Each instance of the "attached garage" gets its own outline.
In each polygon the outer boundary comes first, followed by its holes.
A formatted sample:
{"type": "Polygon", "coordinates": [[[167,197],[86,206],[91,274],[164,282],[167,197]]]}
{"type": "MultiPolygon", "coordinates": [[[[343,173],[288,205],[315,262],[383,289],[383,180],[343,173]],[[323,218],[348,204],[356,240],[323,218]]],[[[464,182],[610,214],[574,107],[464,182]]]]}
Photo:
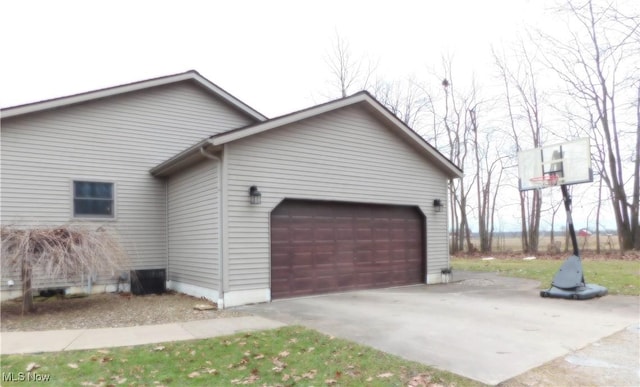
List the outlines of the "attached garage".
{"type": "MultiPolygon", "coordinates": [[[[460,169],[365,91],[269,120],[197,73],[189,72],[2,110],[2,186],[2,223],[18,225],[76,223],[114,228],[131,254],[133,270],[164,270],[168,288],[216,301],[221,308],[268,301],[273,299],[350,290],[441,282],[441,270],[450,267],[447,213],[438,211],[447,204],[449,181],[464,176],[460,169]],[[73,218],[69,181],[76,178],[114,183],[114,218],[73,218]],[[73,139],[74,148],[59,145],[40,133],[55,133],[62,139],[73,139]],[[101,136],[101,152],[95,151],[95,133],[101,136]],[[131,126],[141,129],[132,137],[131,126]],[[32,189],[46,183],[44,191],[32,189]],[[31,205],[34,197],[41,205],[31,205]]],[[[106,274],[98,286],[117,288],[116,279],[106,274]]],[[[2,284],[2,295],[13,290],[2,284]]],[[[11,278],[2,276],[4,285],[11,278]]]]}
{"type": "Polygon", "coordinates": [[[424,282],[425,262],[424,216],[417,207],[286,199],[271,212],[271,295],[273,299],[359,289],[365,289],[417,284],[424,282]]]}

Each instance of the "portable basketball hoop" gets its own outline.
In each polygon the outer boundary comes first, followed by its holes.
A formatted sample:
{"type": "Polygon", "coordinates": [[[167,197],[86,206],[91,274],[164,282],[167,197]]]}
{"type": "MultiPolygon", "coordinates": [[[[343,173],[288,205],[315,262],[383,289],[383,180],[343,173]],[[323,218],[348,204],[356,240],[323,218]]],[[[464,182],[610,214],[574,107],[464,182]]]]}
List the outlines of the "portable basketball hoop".
{"type": "Polygon", "coordinates": [[[560,185],[567,217],[567,223],[573,247],[573,254],[563,264],[553,279],[551,288],[540,292],[541,297],[573,299],[589,299],[603,296],[607,294],[607,288],[599,285],[585,283],[576,235],[571,214],[571,200],[567,186],[572,184],[576,184],[593,181],[593,175],[590,165],[590,145],[588,139],[581,139],[567,143],[554,145],[523,151],[518,154],[519,167],[519,186],[521,191],[546,188],[560,185]]]}

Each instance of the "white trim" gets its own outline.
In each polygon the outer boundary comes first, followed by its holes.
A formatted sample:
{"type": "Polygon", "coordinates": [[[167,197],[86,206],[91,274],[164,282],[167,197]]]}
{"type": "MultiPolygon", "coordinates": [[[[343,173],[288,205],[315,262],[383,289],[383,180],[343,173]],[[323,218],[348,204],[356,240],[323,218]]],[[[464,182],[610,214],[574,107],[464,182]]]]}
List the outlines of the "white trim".
{"type": "Polygon", "coordinates": [[[171,280],[167,282],[167,289],[171,289],[181,293],[196,297],[203,297],[211,301],[218,303],[218,308],[222,309],[217,290],[212,289],[199,286],[171,280]]]}
{"type": "Polygon", "coordinates": [[[213,93],[214,93],[235,107],[259,121],[264,121],[266,117],[205,78],[195,71],[192,70],[187,72],[108,88],[88,92],[54,99],[2,109],[2,118],[6,118],[81,103],[131,92],[188,80],[193,80],[213,93]]]}
{"type": "Polygon", "coordinates": [[[436,273],[438,274],[427,274],[426,277],[426,284],[429,285],[442,283],[442,277],[441,273],[436,273]]]}
{"type": "Polygon", "coordinates": [[[116,181],[112,180],[98,178],[84,177],[70,177],[70,220],[75,221],[105,221],[110,222],[117,221],[118,217],[117,205],[117,185],[116,181]],[[76,216],[75,211],[75,187],[74,183],[79,181],[94,183],[108,183],[113,185],[113,215],[111,216],[88,215],[84,216],[76,216]]]}
{"type": "Polygon", "coordinates": [[[264,289],[243,290],[235,291],[229,291],[225,292],[224,297],[224,306],[229,307],[245,305],[255,303],[262,303],[271,301],[271,292],[269,287],[264,289]]]}
{"type": "Polygon", "coordinates": [[[0,291],[0,301],[4,302],[8,300],[15,299],[22,296],[22,290],[20,285],[17,290],[13,288],[0,291]]]}

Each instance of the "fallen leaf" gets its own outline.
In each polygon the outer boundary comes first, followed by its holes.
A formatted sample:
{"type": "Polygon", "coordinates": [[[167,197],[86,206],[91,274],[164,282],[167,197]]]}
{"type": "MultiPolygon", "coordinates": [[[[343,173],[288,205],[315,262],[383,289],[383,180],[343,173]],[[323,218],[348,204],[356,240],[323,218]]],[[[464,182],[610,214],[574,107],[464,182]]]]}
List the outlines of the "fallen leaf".
{"type": "Polygon", "coordinates": [[[431,387],[434,385],[430,384],[431,380],[431,376],[429,374],[423,373],[424,374],[419,374],[415,376],[409,381],[408,386],[409,387],[431,387]]]}
{"type": "Polygon", "coordinates": [[[208,310],[213,310],[217,309],[216,306],[208,304],[198,304],[194,305],[194,307],[195,310],[203,311],[208,310]]]}
{"type": "Polygon", "coordinates": [[[342,373],[340,371],[336,371],[335,374],[336,379],[339,379],[342,375],[342,373]]]}
{"type": "Polygon", "coordinates": [[[393,373],[387,372],[385,373],[383,373],[376,376],[379,378],[388,378],[393,376],[393,373]]]}
{"type": "Polygon", "coordinates": [[[103,354],[109,354],[110,352],[111,351],[104,349],[100,349],[102,350],[98,350],[97,352],[103,354]]]}
{"type": "Polygon", "coordinates": [[[69,363],[67,364],[70,368],[75,369],[77,369],[79,367],[78,364],[74,363],[69,363]]]}
{"type": "Polygon", "coordinates": [[[309,379],[314,379],[317,373],[317,370],[310,370],[309,372],[302,374],[302,378],[309,379]]]}
{"type": "Polygon", "coordinates": [[[287,364],[279,359],[278,358],[274,358],[273,360],[272,358],[272,362],[275,366],[272,370],[276,372],[281,372],[285,367],[286,369],[287,364]]]}
{"type": "Polygon", "coordinates": [[[231,383],[234,384],[252,384],[260,378],[256,375],[251,375],[243,379],[235,379],[231,380],[231,383]]]}
{"type": "Polygon", "coordinates": [[[310,347],[306,350],[309,352],[311,352],[315,350],[315,347],[310,347]]]}
{"type": "Polygon", "coordinates": [[[127,378],[124,378],[120,376],[117,375],[112,378],[117,384],[124,384],[127,380],[127,378]]]}
{"type": "Polygon", "coordinates": [[[26,370],[28,372],[32,371],[40,367],[41,366],[36,363],[32,362],[27,365],[26,370]]]}
{"type": "Polygon", "coordinates": [[[113,360],[113,358],[105,356],[100,359],[100,363],[105,363],[109,362],[113,360]]]}
{"type": "Polygon", "coordinates": [[[326,379],[325,382],[325,384],[329,385],[333,385],[337,384],[337,381],[333,379],[326,379]]]}
{"type": "Polygon", "coordinates": [[[289,356],[290,352],[286,351],[283,351],[278,354],[281,357],[285,357],[289,356]]]}
{"type": "Polygon", "coordinates": [[[368,382],[370,382],[374,379],[372,377],[368,377],[366,380],[368,382]]]}
{"type": "Polygon", "coordinates": [[[292,338],[287,342],[292,343],[297,343],[298,340],[296,338],[292,338]]]}
{"type": "Polygon", "coordinates": [[[255,356],[254,355],[254,360],[260,360],[264,358],[265,356],[263,354],[259,354],[255,356]]]}
{"type": "Polygon", "coordinates": [[[155,351],[163,351],[165,348],[165,346],[160,345],[155,347],[152,349],[155,351]]]}
{"type": "Polygon", "coordinates": [[[190,353],[191,356],[195,356],[196,355],[196,351],[194,350],[193,349],[190,353]]]}
{"type": "Polygon", "coordinates": [[[200,374],[200,373],[196,371],[189,373],[188,376],[190,378],[195,378],[201,375],[200,374]]]}
{"type": "Polygon", "coordinates": [[[244,356],[251,356],[251,352],[250,351],[246,351],[244,354],[244,356]]]}
{"type": "Polygon", "coordinates": [[[282,378],[282,381],[286,381],[285,382],[289,380],[290,379],[290,375],[288,374],[284,374],[282,378]]]}

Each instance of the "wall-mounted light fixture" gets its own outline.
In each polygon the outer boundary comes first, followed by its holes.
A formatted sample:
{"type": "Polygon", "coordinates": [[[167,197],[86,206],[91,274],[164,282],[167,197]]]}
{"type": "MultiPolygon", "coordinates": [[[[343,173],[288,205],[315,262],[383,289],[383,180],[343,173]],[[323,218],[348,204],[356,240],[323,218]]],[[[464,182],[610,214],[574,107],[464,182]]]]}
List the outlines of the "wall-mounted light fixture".
{"type": "Polygon", "coordinates": [[[433,205],[435,212],[441,212],[443,208],[443,207],[442,203],[440,199],[436,199],[433,201],[433,205]]]}
{"type": "Polygon", "coordinates": [[[261,204],[261,194],[256,185],[250,187],[249,191],[250,201],[251,204],[261,204]]]}

